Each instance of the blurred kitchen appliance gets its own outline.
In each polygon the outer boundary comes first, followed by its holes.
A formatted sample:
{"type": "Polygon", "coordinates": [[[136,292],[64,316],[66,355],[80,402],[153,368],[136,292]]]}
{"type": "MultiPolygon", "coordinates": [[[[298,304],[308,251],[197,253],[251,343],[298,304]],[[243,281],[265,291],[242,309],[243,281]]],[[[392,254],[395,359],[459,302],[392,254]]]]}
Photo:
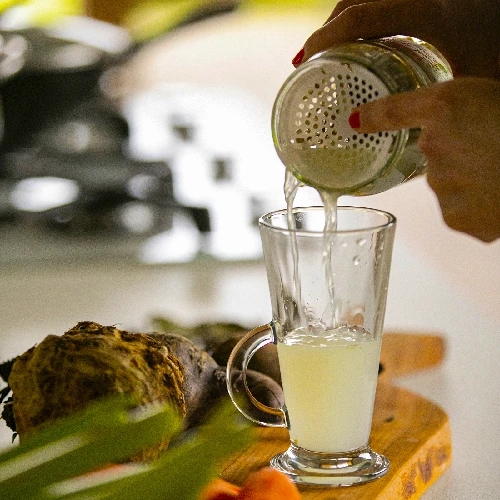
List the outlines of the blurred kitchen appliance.
{"type": "Polygon", "coordinates": [[[173,211],[179,206],[173,198],[172,174],[165,162],[140,162],[127,157],[128,125],[121,113],[100,89],[100,78],[105,70],[125,59],[132,48],[132,43],[125,30],[90,18],[71,18],[50,29],[32,28],[0,31],[0,92],[3,136],[0,145],[0,224],[3,260],[21,258],[18,251],[4,247],[10,241],[43,241],[39,248],[53,248],[48,252],[38,252],[36,243],[30,246],[32,253],[20,252],[21,256],[58,255],[57,247],[62,246],[69,258],[77,256],[82,245],[93,245],[97,256],[102,241],[114,238],[116,244],[105,246],[122,248],[125,239],[139,242],[146,235],[171,228],[173,211]],[[76,248],[68,252],[68,245],[76,248]]]}
{"type": "MultiPolygon", "coordinates": [[[[231,157],[233,150],[221,152],[215,144],[198,147],[197,134],[206,113],[200,116],[192,106],[176,105],[159,130],[163,135],[146,156],[137,153],[137,132],[145,123],[137,123],[137,115],[117,107],[101,89],[103,74],[129,57],[134,48],[125,32],[119,28],[89,19],[76,19],[57,29],[25,29],[0,31],[4,50],[0,66],[10,70],[0,82],[0,96],[3,106],[4,135],[0,145],[0,202],[1,260],[6,261],[29,259],[99,257],[100,247],[104,255],[153,262],[187,261],[201,252],[222,259],[253,258],[261,254],[254,222],[265,208],[249,193],[242,196],[241,183],[234,177],[234,162],[241,171],[239,159],[231,157]],[[219,215],[230,202],[235,212],[241,207],[248,215],[248,223],[242,230],[246,241],[235,240],[231,221],[222,221],[219,215]],[[213,179],[213,184],[202,184],[207,175],[213,179]],[[186,183],[191,185],[191,197],[187,196],[186,183]],[[204,188],[206,196],[195,196],[204,188]],[[16,247],[24,242],[23,251],[16,247]]],[[[174,100],[184,103],[190,101],[190,89],[184,89],[174,94],[174,100]]],[[[173,108],[171,97],[166,107],[173,108]]]]}
{"type": "Polygon", "coordinates": [[[274,151],[269,131],[269,114],[254,97],[237,88],[219,88],[184,85],[180,76],[173,85],[155,87],[133,93],[118,105],[106,91],[116,69],[138,53],[121,29],[106,31],[106,23],[96,22],[103,39],[118,37],[108,48],[92,36],[93,26],[74,21],[67,37],[62,28],[54,31],[32,29],[2,32],[5,37],[18,37],[23,47],[20,68],[0,84],[0,98],[4,101],[6,133],[0,147],[0,261],[119,258],[152,263],[185,262],[202,255],[224,260],[260,258],[261,250],[256,223],[258,216],[282,206],[282,166],[274,151]]]}

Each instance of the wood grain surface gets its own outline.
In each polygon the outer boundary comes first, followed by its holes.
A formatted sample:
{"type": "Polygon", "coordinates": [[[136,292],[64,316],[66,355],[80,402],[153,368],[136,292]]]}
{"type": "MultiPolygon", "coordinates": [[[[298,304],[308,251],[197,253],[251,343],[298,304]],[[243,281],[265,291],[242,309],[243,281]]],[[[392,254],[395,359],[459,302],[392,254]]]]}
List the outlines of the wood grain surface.
{"type": "MultiPolygon", "coordinates": [[[[336,500],[417,499],[451,465],[451,437],[448,417],[444,411],[435,404],[416,394],[391,384],[391,375],[399,375],[439,364],[443,358],[445,350],[442,338],[434,335],[413,335],[394,333],[385,335],[381,359],[384,369],[380,376],[375,404],[370,444],[373,450],[386,456],[392,462],[389,471],[384,477],[366,484],[347,488],[299,487],[304,500],[336,500]]],[[[288,430],[279,428],[255,428],[256,439],[252,445],[231,459],[223,469],[222,478],[240,485],[249,473],[268,465],[270,460],[276,453],[286,450],[289,444],[288,430]]]]}

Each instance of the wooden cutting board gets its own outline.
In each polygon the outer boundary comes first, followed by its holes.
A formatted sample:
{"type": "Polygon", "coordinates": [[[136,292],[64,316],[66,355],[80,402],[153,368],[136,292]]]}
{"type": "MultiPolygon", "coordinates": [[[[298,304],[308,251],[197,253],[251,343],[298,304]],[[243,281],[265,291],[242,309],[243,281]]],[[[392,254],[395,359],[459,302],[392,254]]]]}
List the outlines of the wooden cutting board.
{"type": "MultiPolygon", "coordinates": [[[[366,500],[417,499],[451,465],[451,439],[449,421],[445,412],[435,404],[416,394],[391,384],[391,377],[397,376],[438,365],[443,360],[445,349],[441,336],[398,333],[385,333],[381,357],[382,372],[379,377],[370,442],[372,449],[386,456],[392,462],[389,471],[384,477],[366,484],[347,488],[299,487],[304,500],[366,500]]],[[[271,457],[289,447],[288,430],[280,428],[255,428],[256,439],[252,445],[231,459],[224,468],[222,478],[240,485],[249,473],[268,465],[271,457]]]]}

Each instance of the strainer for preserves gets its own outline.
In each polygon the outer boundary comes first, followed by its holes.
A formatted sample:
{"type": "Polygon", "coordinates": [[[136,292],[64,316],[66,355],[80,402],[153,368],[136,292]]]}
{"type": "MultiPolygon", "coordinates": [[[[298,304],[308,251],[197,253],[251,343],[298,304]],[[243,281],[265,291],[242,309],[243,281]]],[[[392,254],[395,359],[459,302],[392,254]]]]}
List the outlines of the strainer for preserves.
{"type": "MultiPolygon", "coordinates": [[[[302,182],[324,190],[355,194],[369,194],[385,190],[420,172],[426,163],[416,144],[420,130],[407,130],[369,134],[360,134],[350,127],[348,119],[353,109],[360,105],[400,91],[411,90],[437,80],[427,68],[422,69],[406,53],[397,53],[393,46],[388,47],[382,40],[375,42],[363,42],[335,47],[314,57],[299,67],[283,85],[274,103],[272,123],[273,138],[277,152],[286,167],[302,182]]],[[[433,58],[439,57],[432,51],[433,58]]]]}

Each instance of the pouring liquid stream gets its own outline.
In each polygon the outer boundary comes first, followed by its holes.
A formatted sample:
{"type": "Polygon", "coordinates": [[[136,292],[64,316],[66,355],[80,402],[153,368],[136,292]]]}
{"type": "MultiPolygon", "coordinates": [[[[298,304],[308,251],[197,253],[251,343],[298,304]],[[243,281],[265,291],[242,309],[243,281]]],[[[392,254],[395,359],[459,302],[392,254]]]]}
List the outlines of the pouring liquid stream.
{"type": "Polygon", "coordinates": [[[288,170],[286,169],[284,189],[285,199],[287,207],[287,213],[288,227],[291,232],[291,243],[293,266],[292,286],[293,288],[291,298],[295,297],[295,303],[290,305],[298,315],[298,322],[300,326],[307,329],[308,323],[305,313],[302,299],[300,274],[298,265],[299,265],[297,238],[295,231],[297,227],[293,212],[293,205],[296,194],[301,185],[299,180],[288,170]]]}
{"type": "Polygon", "coordinates": [[[325,281],[330,297],[330,301],[329,305],[323,313],[322,322],[325,326],[325,329],[335,329],[339,323],[339,309],[336,303],[335,296],[335,290],[334,281],[335,271],[332,261],[332,248],[335,242],[335,232],[337,229],[337,204],[340,193],[334,192],[319,191],[324,207],[325,214],[323,254],[323,264],[325,271],[325,281]]]}
{"type": "Polygon", "coordinates": [[[341,193],[318,190],[324,205],[325,217],[323,233],[324,234],[323,265],[325,272],[325,282],[330,297],[330,301],[323,314],[319,324],[314,324],[314,318],[307,318],[307,309],[304,305],[301,294],[301,284],[299,266],[299,260],[296,230],[297,226],[293,212],[293,204],[298,190],[302,185],[298,179],[288,170],[286,170],[284,189],[287,211],[288,227],[291,231],[291,242],[293,265],[293,275],[292,279],[293,287],[293,297],[297,297],[295,306],[299,317],[299,325],[307,330],[319,328],[320,331],[333,330],[338,326],[338,310],[335,299],[334,282],[335,273],[332,263],[332,247],[334,243],[337,226],[337,202],[341,193]],[[311,319],[313,324],[309,324],[311,319]]]}

